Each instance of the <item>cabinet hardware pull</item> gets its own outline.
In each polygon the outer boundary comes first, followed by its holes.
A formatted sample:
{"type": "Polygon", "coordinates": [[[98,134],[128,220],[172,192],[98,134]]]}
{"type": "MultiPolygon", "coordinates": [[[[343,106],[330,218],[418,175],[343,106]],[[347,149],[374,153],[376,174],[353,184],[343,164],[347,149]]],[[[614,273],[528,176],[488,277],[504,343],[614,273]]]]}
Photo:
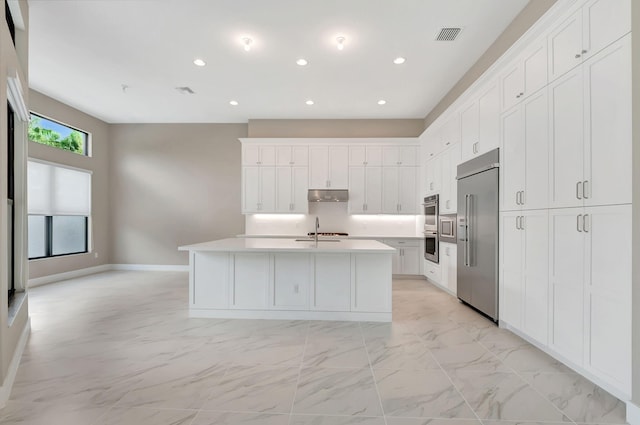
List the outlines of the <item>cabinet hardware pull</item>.
{"type": "Polygon", "coordinates": [[[580,220],[582,216],[582,214],[578,215],[577,214],[576,227],[577,225],[577,230],[578,232],[582,232],[582,229],[580,227],[580,220]]]}
{"type": "Polygon", "coordinates": [[[520,199],[521,205],[525,205],[525,191],[520,191],[521,195],[520,199]]]}
{"type": "Polygon", "coordinates": [[[446,146],[450,145],[450,142],[446,142],[446,146]]]}
{"type": "Polygon", "coordinates": [[[520,205],[519,198],[519,196],[520,192],[518,191],[515,192],[516,205],[520,205]]]}
{"type": "Polygon", "coordinates": [[[582,54],[584,54],[588,52],[586,51],[588,50],[584,49],[582,50],[582,54]]]}
{"type": "Polygon", "coordinates": [[[576,53],[575,58],[580,58],[581,56],[581,54],[577,54],[576,53]]]}
{"type": "Polygon", "coordinates": [[[295,163],[292,161],[290,161],[289,164],[292,165],[295,163]]]}
{"type": "Polygon", "coordinates": [[[588,233],[590,228],[590,219],[589,214],[585,214],[583,217],[583,229],[585,233],[588,233]]]}
{"type": "Polygon", "coordinates": [[[398,206],[399,208],[400,213],[402,209],[402,205],[400,204],[398,206]]]}
{"type": "Polygon", "coordinates": [[[524,92],[520,92],[519,95],[522,96],[524,95],[524,92]]]}
{"type": "Polygon", "coordinates": [[[582,199],[581,193],[582,189],[582,182],[577,182],[576,185],[576,198],[580,200],[582,199]]]}
{"type": "Polygon", "coordinates": [[[589,183],[588,179],[583,182],[583,186],[582,195],[584,199],[588,199],[590,198],[590,194],[588,189],[590,189],[590,187],[588,187],[589,183]]]}
{"type": "Polygon", "coordinates": [[[526,222],[525,221],[525,217],[523,216],[521,216],[520,226],[520,230],[525,230],[525,226],[526,222]]]}
{"type": "Polygon", "coordinates": [[[366,161],[362,164],[366,165],[369,163],[366,161]]]}
{"type": "Polygon", "coordinates": [[[519,216],[516,216],[515,219],[515,226],[518,231],[520,229],[519,222],[519,216]]]}

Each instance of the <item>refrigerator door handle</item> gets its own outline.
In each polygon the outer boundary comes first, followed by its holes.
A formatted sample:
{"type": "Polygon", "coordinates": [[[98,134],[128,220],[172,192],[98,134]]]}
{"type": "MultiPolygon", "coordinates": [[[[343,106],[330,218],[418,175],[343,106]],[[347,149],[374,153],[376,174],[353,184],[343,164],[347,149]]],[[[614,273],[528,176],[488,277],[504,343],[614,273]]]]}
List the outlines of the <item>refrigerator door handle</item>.
{"type": "Polygon", "coordinates": [[[464,265],[468,267],[470,266],[470,259],[469,244],[470,234],[469,215],[471,195],[467,194],[465,197],[465,215],[464,213],[465,221],[465,234],[464,257],[464,265]]]}

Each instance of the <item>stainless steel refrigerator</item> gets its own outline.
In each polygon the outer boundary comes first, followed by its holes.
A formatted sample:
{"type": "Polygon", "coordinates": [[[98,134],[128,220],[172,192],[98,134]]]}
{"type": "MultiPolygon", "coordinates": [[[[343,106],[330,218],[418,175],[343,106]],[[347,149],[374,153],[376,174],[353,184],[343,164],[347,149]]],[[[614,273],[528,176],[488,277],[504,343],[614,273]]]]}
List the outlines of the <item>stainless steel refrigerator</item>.
{"type": "Polygon", "coordinates": [[[458,212],[457,216],[458,226],[457,294],[459,299],[483,313],[494,321],[498,321],[498,264],[499,222],[499,149],[495,149],[457,166],[458,212]]]}

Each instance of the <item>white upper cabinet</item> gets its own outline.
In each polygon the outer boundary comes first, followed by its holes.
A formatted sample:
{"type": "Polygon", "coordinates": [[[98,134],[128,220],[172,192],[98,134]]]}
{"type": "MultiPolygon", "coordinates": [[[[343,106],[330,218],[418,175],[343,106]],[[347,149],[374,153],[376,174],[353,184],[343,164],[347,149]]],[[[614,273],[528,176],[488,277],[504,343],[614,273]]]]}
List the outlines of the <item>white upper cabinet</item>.
{"type": "Polygon", "coordinates": [[[276,207],[276,167],[263,167],[257,166],[255,167],[243,167],[242,213],[274,212],[276,207]]]}
{"type": "Polygon", "coordinates": [[[413,145],[410,146],[384,146],[382,150],[382,165],[387,166],[418,166],[418,147],[413,145]]]}
{"type": "Polygon", "coordinates": [[[479,155],[489,151],[499,146],[499,128],[500,100],[498,88],[497,84],[493,81],[478,98],[463,108],[460,115],[461,125],[461,134],[462,160],[465,161],[479,155]]]}
{"type": "Polygon", "coordinates": [[[276,165],[276,147],[274,146],[253,144],[243,144],[242,155],[242,165],[249,166],[272,166],[276,165]]]}
{"type": "Polygon", "coordinates": [[[349,166],[382,166],[382,146],[378,145],[353,145],[349,147],[349,166]]]}
{"type": "Polygon", "coordinates": [[[426,194],[429,195],[439,193],[441,188],[442,174],[442,155],[437,155],[428,161],[426,165],[426,194]]]}
{"type": "Polygon", "coordinates": [[[502,112],[515,105],[545,86],[547,83],[547,47],[546,38],[534,44],[517,60],[512,64],[500,78],[501,84],[501,104],[502,112]]]}
{"type": "Polygon", "coordinates": [[[631,28],[631,0],[590,0],[584,6],[552,31],[548,38],[549,58],[549,79],[554,80],[630,32],[631,28]]]}
{"type": "Polygon", "coordinates": [[[501,162],[502,196],[502,210],[536,209],[546,208],[548,204],[548,97],[545,89],[528,98],[521,104],[503,114],[501,121],[501,130],[502,158],[501,162]]]}
{"type": "Polygon", "coordinates": [[[362,166],[358,167],[349,167],[349,214],[378,214],[382,213],[382,167],[371,167],[362,166]]]}
{"type": "Polygon", "coordinates": [[[457,212],[457,166],[461,161],[460,144],[456,143],[439,155],[433,158],[426,163],[425,170],[427,195],[439,194],[439,202],[440,213],[444,214],[457,212]]]}
{"type": "Polygon", "coordinates": [[[627,36],[589,59],[584,66],[584,80],[585,116],[584,131],[585,145],[584,168],[584,181],[583,185],[585,205],[599,205],[631,203],[632,199],[632,115],[631,95],[632,91],[631,64],[631,37],[627,36]]]}
{"type": "Polygon", "coordinates": [[[309,159],[310,163],[309,186],[310,189],[348,189],[348,173],[349,151],[348,146],[309,146],[309,159]]]}
{"type": "Polygon", "coordinates": [[[309,157],[309,151],[307,146],[276,146],[276,165],[281,166],[307,166],[309,157]]]}
{"type": "Polygon", "coordinates": [[[417,214],[417,167],[382,167],[382,212],[386,214],[417,214]]]}
{"type": "Polygon", "coordinates": [[[274,212],[287,213],[308,213],[308,202],[307,198],[308,186],[308,167],[276,167],[276,203],[274,212]]]}

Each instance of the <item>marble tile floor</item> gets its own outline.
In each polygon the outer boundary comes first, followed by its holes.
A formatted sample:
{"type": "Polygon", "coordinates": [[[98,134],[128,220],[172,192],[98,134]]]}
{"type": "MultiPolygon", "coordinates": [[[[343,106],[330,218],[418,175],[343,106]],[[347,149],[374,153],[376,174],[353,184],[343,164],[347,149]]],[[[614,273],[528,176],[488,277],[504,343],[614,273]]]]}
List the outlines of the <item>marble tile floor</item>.
{"type": "Polygon", "coordinates": [[[423,280],[396,280],[393,293],[394,323],[192,319],[187,316],[188,276],[182,272],[120,272],[105,273],[36,288],[30,291],[31,334],[7,406],[0,411],[1,425],[241,425],[417,425],[624,424],[626,411],[623,403],[513,334],[500,329],[452,297],[423,280]]]}

